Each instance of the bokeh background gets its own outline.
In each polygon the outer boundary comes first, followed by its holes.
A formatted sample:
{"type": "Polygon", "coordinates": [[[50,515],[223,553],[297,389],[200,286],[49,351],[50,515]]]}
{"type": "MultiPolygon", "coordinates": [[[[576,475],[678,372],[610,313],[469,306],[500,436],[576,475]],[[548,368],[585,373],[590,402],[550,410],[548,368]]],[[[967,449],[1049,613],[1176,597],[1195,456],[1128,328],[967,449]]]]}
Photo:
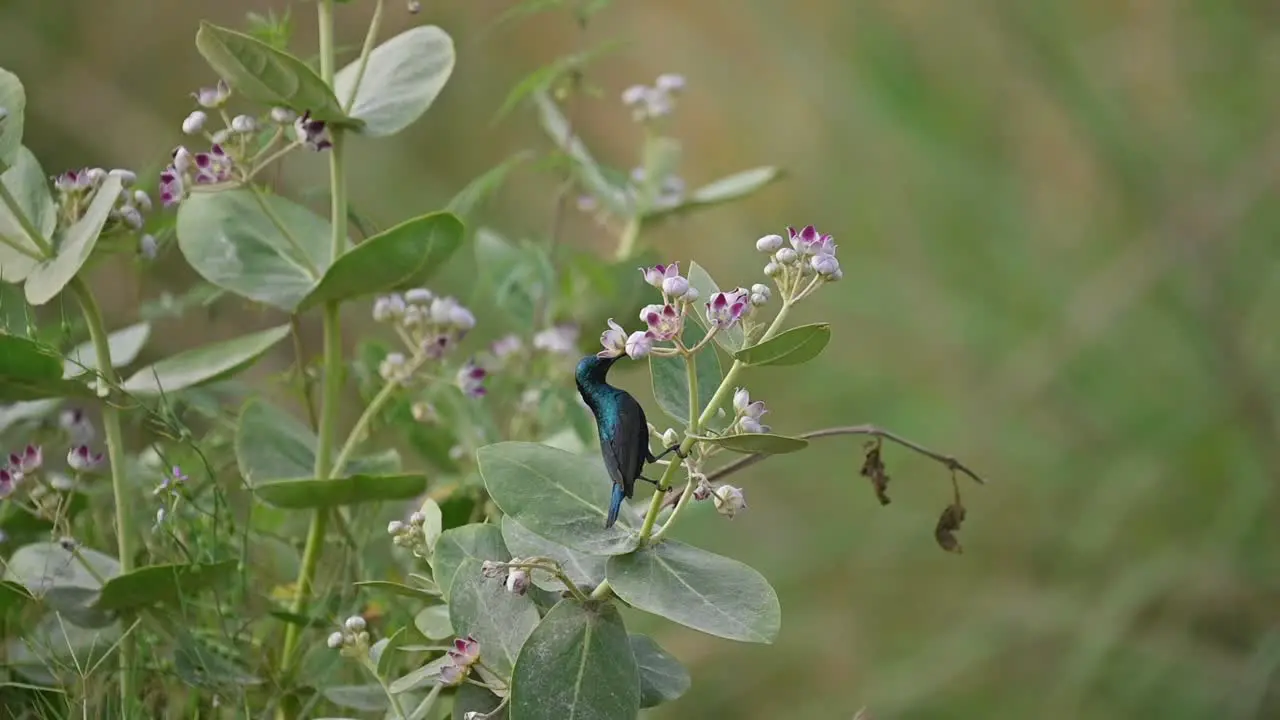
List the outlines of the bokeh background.
{"type": "MultiPolygon", "coordinates": [[[[803,455],[773,459],[742,475],[751,510],[730,522],[702,507],[678,534],[758,567],[778,588],[785,621],[775,646],[736,645],[641,616],[633,618],[692,669],[693,689],[651,718],[849,718],[864,705],[874,718],[1280,718],[1280,419],[1276,401],[1280,139],[1280,4],[1255,0],[987,0],[979,3],[926,0],[618,0],[581,34],[564,12],[492,27],[507,0],[427,0],[416,18],[389,3],[388,34],[422,21],[442,25],[458,42],[459,61],[451,82],[426,118],[393,140],[353,142],[352,200],[381,224],[437,208],[473,177],[519,149],[547,147],[530,108],[490,125],[509,88],[537,67],[578,48],[621,41],[587,70],[600,95],[580,103],[578,126],[599,159],[624,167],[634,166],[640,136],[616,98],[627,85],[680,71],[690,83],[672,128],[687,151],[682,173],[691,187],[745,167],[778,163],[790,176],[750,199],[657,228],[642,239],[674,259],[695,258],[725,284],[754,282],[761,271],[754,238],[811,221],[838,239],[846,279],[803,307],[799,321],[831,320],[835,339],[818,361],[797,370],[760,370],[749,378],[782,433],[839,423],[875,422],[962,458],[993,481],[986,487],[967,486],[963,555],[946,554],[933,543],[932,527],[950,492],[946,471],[924,459],[889,449],[892,504],[881,508],[862,477],[857,439],[824,439],[803,455]]],[[[27,141],[51,173],[74,165],[153,167],[175,143],[194,87],[212,81],[192,43],[199,19],[242,28],[246,11],[286,10],[286,1],[7,0],[0,8],[0,63],[23,77],[29,96],[27,141]]],[[[513,237],[545,230],[555,185],[544,175],[521,171],[490,207],[486,222],[513,237]]],[[[110,292],[109,320],[124,325],[141,298],[183,288],[190,276],[172,251],[141,284],[107,266],[94,280],[110,292]]],[[[270,320],[247,310],[158,328],[148,357],[259,327],[270,320]]],[[[368,10],[359,3],[339,9],[340,43],[359,44],[368,10]]],[[[608,249],[613,241],[584,218],[573,219],[566,242],[608,249]]],[[[285,175],[295,190],[322,183],[322,164],[297,160],[285,175]]],[[[295,3],[298,47],[314,50],[313,7],[295,3]]],[[[465,298],[469,284],[459,275],[440,284],[465,298]]],[[[635,372],[623,381],[644,394],[648,379],[635,372]]]]}

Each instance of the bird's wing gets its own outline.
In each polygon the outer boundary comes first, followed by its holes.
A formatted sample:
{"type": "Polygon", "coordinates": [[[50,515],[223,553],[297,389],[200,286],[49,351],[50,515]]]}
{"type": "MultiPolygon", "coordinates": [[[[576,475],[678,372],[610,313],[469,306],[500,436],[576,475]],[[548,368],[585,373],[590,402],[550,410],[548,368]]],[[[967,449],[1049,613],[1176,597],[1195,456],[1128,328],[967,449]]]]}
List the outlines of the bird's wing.
{"type": "Polygon", "coordinates": [[[618,399],[617,425],[608,441],[603,444],[606,463],[611,466],[611,474],[617,482],[620,479],[627,497],[633,497],[635,479],[641,474],[646,461],[651,455],[649,450],[647,420],[642,407],[630,394],[621,394],[618,399]],[[615,468],[618,474],[612,474],[615,468]]]}

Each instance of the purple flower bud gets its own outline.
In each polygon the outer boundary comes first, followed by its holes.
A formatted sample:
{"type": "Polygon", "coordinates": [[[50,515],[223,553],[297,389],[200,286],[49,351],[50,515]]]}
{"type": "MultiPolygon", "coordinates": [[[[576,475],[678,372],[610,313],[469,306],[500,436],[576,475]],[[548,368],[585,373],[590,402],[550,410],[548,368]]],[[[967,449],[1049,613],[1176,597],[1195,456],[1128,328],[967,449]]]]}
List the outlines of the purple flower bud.
{"type": "Polygon", "coordinates": [[[299,140],[309,149],[318,152],[332,147],[332,142],[326,124],[321,121],[311,119],[309,110],[296,120],[294,126],[299,140]]]}
{"type": "Polygon", "coordinates": [[[4,468],[0,470],[0,499],[7,497],[13,493],[23,478],[22,473],[16,469],[4,468]]]}
{"type": "Polygon", "coordinates": [[[273,122],[280,124],[284,124],[291,123],[295,120],[297,116],[295,112],[287,108],[281,107],[276,107],[271,109],[270,113],[270,117],[273,122]]]}
{"type": "Polygon", "coordinates": [[[230,89],[224,80],[220,79],[214,87],[201,87],[193,96],[199,105],[206,108],[215,108],[220,106],[226,102],[230,95],[230,89]]]}
{"type": "Polygon", "coordinates": [[[655,339],[652,332],[646,331],[635,331],[626,339],[625,346],[626,355],[634,359],[640,359],[648,355],[652,349],[653,343],[655,339]]]}
{"type": "Polygon", "coordinates": [[[722,485],[714,489],[717,512],[732,519],[735,514],[747,508],[742,490],[730,485],[722,485]]]}
{"type": "Polygon", "coordinates": [[[764,425],[757,420],[751,417],[742,417],[739,422],[739,428],[744,433],[753,434],[766,433],[770,431],[770,426],[764,425]]]}
{"type": "Polygon", "coordinates": [[[79,472],[86,472],[91,471],[100,466],[103,460],[103,453],[92,453],[87,445],[81,444],[72,447],[68,453],[67,458],[68,466],[73,470],[79,472]]]}
{"type": "Polygon", "coordinates": [[[59,425],[68,435],[73,444],[86,444],[95,437],[95,429],[81,408],[69,408],[62,411],[59,416],[59,425]]]}
{"type": "Polygon", "coordinates": [[[626,353],[627,336],[626,331],[611,318],[608,321],[608,328],[600,335],[600,342],[604,349],[596,354],[600,357],[617,357],[626,353]]]}
{"type": "Polygon", "coordinates": [[[193,135],[200,133],[202,131],[207,120],[207,113],[198,110],[190,113],[184,120],[182,124],[182,130],[184,134],[193,135]]]}
{"type": "Polygon", "coordinates": [[[775,234],[771,234],[762,237],[756,241],[756,248],[759,252],[771,254],[775,252],[783,246],[784,242],[783,238],[779,235],[775,234]]]}
{"type": "Polygon", "coordinates": [[[244,134],[251,133],[257,128],[256,119],[251,116],[242,114],[235,117],[231,123],[231,128],[233,132],[244,134]]]}
{"type": "Polygon", "coordinates": [[[825,276],[829,276],[833,275],[840,270],[838,261],[833,255],[827,254],[817,254],[810,257],[810,263],[814,270],[820,275],[825,276]]]}
{"type": "Polygon", "coordinates": [[[486,370],[478,365],[473,361],[468,361],[458,372],[456,378],[456,384],[468,397],[477,398],[483,397],[486,393],[483,383],[488,374],[486,370]]]}
{"type": "Polygon", "coordinates": [[[513,568],[508,574],[506,580],[506,587],[507,591],[515,595],[520,596],[525,595],[530,585],[530,580],[528,571],[522,568],[513,568]]]}
{"type": "Polygon", "coordinates": [[[21,453],[15,453],[10,456],[10,464],[19,470],[24,474],[29,474],[39,469],[43,463],[43,456],[42,447],[28,444],[21,453]]]}
{"type": "Polygon", "coordinates": [[[652,339],[659,342],[669,341],[678,336],[682,327],[682,316],[673,305],[655,305],[646,306],[641,312],[641,320],[645,322],[649,329],[652,339]]]}
{"type": "Polygon", "coordinates": [[[793,227],[788,227],[789,238],[792,246],[797,252],[806,255],[826,254],[834,255],[837,247],[833,240],[831,235],[821,235],[813,225],[808,225],[798,232],[793,227]]]}
{"type": "Polygon", "coordinates": [[[722,329],[730,327],[741,318],[747,308],[747,301],[750,295],[744,290],[739,288],[731,292],[718,292],[712,295],[710,300],[706,304],[706,315],[710,323],[717,327],[722,329]]]}
{"type": "Polygon", "coordinates": [[[679,271],[678,262],[665,265],[660,264],[652,267],[644,268],[640,268],[645,282],[656,288],[661,289],[665,280],[669,278],[674,278],[679,276],[679,271]]]}
{"type": "Polygon", "coordinates": [[[674,298],[679,298],[685,295],[690,288],[688,280],[682,276],[678,276],[664,278],[661,288],[664,293],[674,298]]]}
{"type": "Polygon", "coordinates": [[[454,644],[454,649],[450,651],[451,655],[456,660],[467,666],[475,663],[481,656],[481,649],[479,644],[471,635],[464,638],[455,639],[454,644]]]}
{"type": "Polygon", "coordinates": [[[440,670],[438,681],[441,686],[448,687],[459,685],[463,682],[468,672],[468,668],[459,666],[455,664],[446,664],[440,670]]]}

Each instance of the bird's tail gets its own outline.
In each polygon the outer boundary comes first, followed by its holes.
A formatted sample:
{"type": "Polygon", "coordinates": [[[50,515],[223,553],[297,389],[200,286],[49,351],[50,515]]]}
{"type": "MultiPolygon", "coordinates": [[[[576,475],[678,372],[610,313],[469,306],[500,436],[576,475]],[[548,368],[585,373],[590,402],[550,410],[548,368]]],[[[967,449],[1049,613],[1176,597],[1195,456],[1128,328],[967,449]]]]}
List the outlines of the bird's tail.
{"type": "Polygon", "coordinates": [[[613,487],[610,505],[605,525],[606,529],[612,527],[618,518],[620,510],[624,497],[624,487],[620,484],[614,484],[613,487]]]}

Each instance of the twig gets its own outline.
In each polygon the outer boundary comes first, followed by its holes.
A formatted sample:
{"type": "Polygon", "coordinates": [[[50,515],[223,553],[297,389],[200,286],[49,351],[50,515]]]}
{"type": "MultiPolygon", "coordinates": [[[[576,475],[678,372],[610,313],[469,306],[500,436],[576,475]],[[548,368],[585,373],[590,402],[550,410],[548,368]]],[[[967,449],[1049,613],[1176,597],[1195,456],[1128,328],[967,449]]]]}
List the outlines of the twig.
{"type": "MultiPolygon", "coordinates": [[[[931,450],[913,441],[871,424],[863,424],[819,429],[795,436],[802,439],[813,439],[846,435],[862,435],[880,438],[902,446],[942,464],[950,470],[961,472],[980,484],[986,484],[985,480],[954,457],[931,450]]],[[[771,456],[758,453],[744,457],[707,474],[708,481],[714,481],[750,466],[771,456]]]]}

